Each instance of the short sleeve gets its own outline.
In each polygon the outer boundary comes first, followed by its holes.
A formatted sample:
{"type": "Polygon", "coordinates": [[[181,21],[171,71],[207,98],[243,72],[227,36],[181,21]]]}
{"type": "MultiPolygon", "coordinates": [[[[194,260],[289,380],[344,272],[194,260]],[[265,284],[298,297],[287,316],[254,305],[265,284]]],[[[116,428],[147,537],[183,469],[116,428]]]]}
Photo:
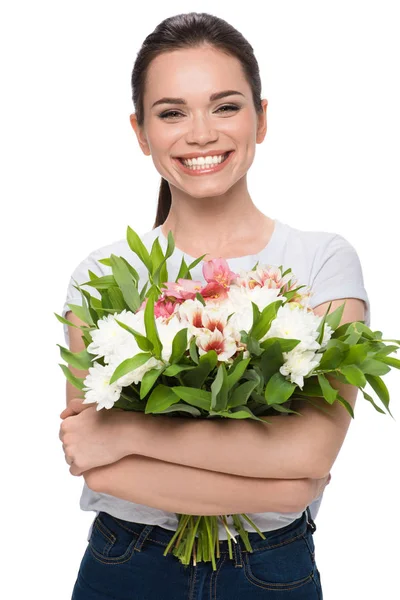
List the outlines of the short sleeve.
{"type": "Polygon", "coordinates": [[[335,234],[327,243],[321,246],[315,260],[313,272],[310,285],[313,293],[310,299],[311,309],[325,302],[343,298],[358,298],[364,300],[366,311],[364,320],[366,325],[370,327],[370,301],[364,283],[362,268],[359,257],[355,249],[348,240],[339,234],[335,234]]]}
{"type": "MultiPolygon", "coordinates": [[[[80,285],[85,282],[90,280],[89,270],[93,272],[98,276],[102,276],[107,273],[104,272],[105,266],[96,259],[98,252],[95,251],[90,254],[76,266],[71,275],[66,292],[64,304],[62,309],[61,316],[65,318],[66,313],[71,310],[68,304],[73,304],[82,305],[82,296],[79,290],[74,287],[75,281],[80,285]]],[[[93,296],[100,299],[101,297],[100,293],[95,288],[86,285],[81,288],[86,290],[93,296]]],[[[68,348],[69,346],[69,338],[68,325],[64,324],[63,323],[64,337],[68,348]]]]}

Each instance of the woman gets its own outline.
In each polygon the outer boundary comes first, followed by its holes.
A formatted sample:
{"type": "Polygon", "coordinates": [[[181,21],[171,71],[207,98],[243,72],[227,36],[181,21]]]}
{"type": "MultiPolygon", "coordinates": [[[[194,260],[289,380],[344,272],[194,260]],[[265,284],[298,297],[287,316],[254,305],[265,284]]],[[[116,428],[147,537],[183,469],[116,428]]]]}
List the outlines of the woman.
{"type": "MultiPolygon", "coordinates": [[[[346,435],[351,417],[338,402],[322,411],[307,402],[296,406],[303,416],[274,416],[267,431],[256,422],[225,420],[182,420],[118,411],[99,411],[75,398],[75,389],[68,384],[67,407],[63,412],[60,435],[71,474],[85,477],[81,509],[97,511],[72,596],[73,600],[117,598],[157,599],[210,598],[221,600],[269,598],[322,599],[321,578],[316,564],[314,542],[315,518],[330,471],[346,435]],[[246,512],[266,536],[265,541],[246,523],[254,553],[247,553],[239,537],[234,547],[234,561],[229,559],[225,530],[220,526],[220,558],[214,573],[210,562],[184,567],[172,554],[162,555],[177,526],[177,514],[231,514],[246,512]]],[[[232,269],[251,269],[258,258],[261,263],[289,265],[299,280],[315,289],[311,305],[317,315],[323,315],[332,299],[331,312],[347,298],[342,322],[369,319],[369,305],[358,257],[353,247],[341,235],[300,230],[266,216],[255,207],[247,188],[247,173],[255,156],[255,145],[265,138],[267,100],[262,100],[258,66],[250,44],[226,21],[205,13],[190,13],[167,18],[147,37],[136,59],[132,76],[134,112],[130,120],[144,155],[150,155],[162,178],[155,227],[141,238],[149,250],[156,236],[165,250],[169,230],[173,231],[176,247],[168,262],[169,280],[175,279],[183,255],[188,263],[207,251],[206,259],[223,256],[232,269]]],[[[98,260],[113,253],[128,258],[143,278],[147,273],[124,239],[91,252],[73,271],[62,315],[80,326],[82,322],[69,311],[68,303],[82,303],[73,281],[86,282],[89,269],[100,276],[111,271],[98,260]]],[[[79,329],[65,325],[66,339],[74,353],[84,348],[79,329]]],[[[353,408],[358,388],[331,381],[353,408]]],[[[202,279],[201,262],[192,272],[193,279],[202,279]]]]}

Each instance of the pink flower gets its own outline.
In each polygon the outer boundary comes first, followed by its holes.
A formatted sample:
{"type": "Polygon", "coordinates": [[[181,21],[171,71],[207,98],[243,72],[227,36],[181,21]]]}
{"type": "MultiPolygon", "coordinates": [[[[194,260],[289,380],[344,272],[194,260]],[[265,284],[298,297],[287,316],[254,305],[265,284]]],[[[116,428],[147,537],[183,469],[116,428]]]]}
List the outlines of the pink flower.
{"type": "Polygon", "coordinates": [[[200,292],[204,298],[207,304],[207,301],[214,302],[221,302],[228,298],[228,290],[225,286],[221,286],[218,282],[212,281],[207,284],[200,292]]]}
{"type": "Polygon", "coordinates": [[[166,297],[166,298],[162,297],[154,303],[154,311],[155,317],[162,317],[167,318],[171,316],[176,310],[176,309],[180,304],[180,302],[173,302],[170,298],[166,297]]]}
{"type": "Polygon", "coordinates": [[[196,345],[198,346],[200,355],[204,354],[213,349],[218,355],[218,360],[224,362],[229,361],[236,353],[238,349],[237,347],[236,340],[230,336],[224,336],[224,334],[217,328],[212,331],[208,329],[203,329],[196,339],[196,345]]]}
{"type": "Polygon", "coordinates": [[[236,278],[238,274],[231,271],[226,260],[227,259],[219,258],[217,259],[212,259],[204,262],[202,270],[204,278],[208,282],[217,282],[222,287],[229,288],[232,280],[236,278]]]}
{"type": "Polygon", "coordinates": [[[183,300],[195,298],[197,292],[201,292],[202,284],[200,281],[195,281],[188,279],[179,278],[177,282],[166,282],[164,285],[163,295],[183,300]]]}

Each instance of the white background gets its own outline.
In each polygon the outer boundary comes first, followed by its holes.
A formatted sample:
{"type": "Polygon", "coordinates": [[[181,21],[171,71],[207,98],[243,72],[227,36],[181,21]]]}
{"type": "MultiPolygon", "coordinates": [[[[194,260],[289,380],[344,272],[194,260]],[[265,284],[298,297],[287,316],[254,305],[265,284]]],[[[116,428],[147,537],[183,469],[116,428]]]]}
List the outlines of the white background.
{"type": "MultiPolygon", "coordinates": [[[[60,313],[71,271],[90,251],[124,237],[128,224],[142,235],[153,227],[160,178],[150,158],[141,153],[129,121],[132,107],[130,81],[132,65],[143,40],[163,18],[192,10],[214,13],[237,27],[253,46],[260,67],[264,97],[268,99],[268,132],[264,143],[257,146],[256,157],[248,176],[251,197],[264,213],[299,228],[339,232],[353,244],[359,255],[371,304],[371,328],[383,331],[386,338],[400,338],[398,257],[399,149],[400,128],[399,59],[399,20],[396,1],[315,1],[199,3],[189,2],[145,3],[78,0],[37,2],[9,2],[0,13],[1,85],[1,161],[2,329],[3,368],[2,419],[3,588],[9,583],[8,599],[34,598],[68,600],[86,547],[86,535],[95,513],[80,512],[79,499],[84,478],[70,476],[58,436],[59,414],[65,405],[65,385],[57,343],[64,344],[61,325],[52,313],[60,313]]],[[[379,414],[359,393],[355,417],[336,463],[316,521],[316,556],[326,600],[365,598],[394,598],[398,592],[399,539],[399,407],[400,371],[394,370],[384,378],[391,394],[392,417],[379,414]]]]}

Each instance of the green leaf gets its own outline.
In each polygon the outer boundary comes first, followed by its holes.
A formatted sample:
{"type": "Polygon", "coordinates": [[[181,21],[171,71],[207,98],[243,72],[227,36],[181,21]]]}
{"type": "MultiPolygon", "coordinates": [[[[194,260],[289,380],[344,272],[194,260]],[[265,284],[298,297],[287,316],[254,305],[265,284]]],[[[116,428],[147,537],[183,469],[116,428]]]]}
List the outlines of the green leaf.
{"type": "Polygon", "coordinates": [[[260,342],[249,334],[245,336],[241,334],[242,341],[247,344],[247,349],[251,355],[258,356],[262,355],[263,349],[260,344],[260,342]],[[242,339],[245,338],[244,340],[242,339]]]}
{"type": "Polygon", "coordinates": [[[166,263],[166,258],[161,247],[158,237],[156,237],[153,242],[150,254],[151,259],[153,267],[152,278],[154,283],[158,285],[162,282],[168,281],[168,273],[166,263]]]}
{"type": "Polygon", "coordinates": [[[184,256],[182,256],[180,268],[176,277],[175,283],[176,282],[181,278],[191,279],[190,273],[188,270],[188,266],[185,261],[184,256]]]}
{"type": "MultiPolygon", "coordinates": [[[[386,361],[375,360],[371,358],[367,358],[367,359],[363,361],[360,365],[360,369],[362,370],[364,374],[377,375],[384,375],[391,371],[390,367],[383,363],[386,361]]],[[[400,361],[398,361],[398,362],[400,366],[400,361]]]]}
{"type": "Polygon", "coordinates": [[[149,253],[139,236],[129,225],[127,231],[127,238],[128,244],[131,249],[139,258],[144,264],[150,273],[154,272],[153,271],[153,266],[151,258],[149,253]]]}
{"type": "Polygon", "coordinates": [[[289,352],[293,349],[299,344],[301,340],[294,339],[290,338],[269,337],[259,344],[261,348],[266,349],[270,347],[273,343],[277,342],[279,345],[282,352],[289,352]]]}
{"type": "Polygon", "coordinates": [[[230,408],[235,407],[240,405],[244,405],[247,403],[248,399],[253,391],[257,386],[257,380],[252,380],[244,382],[236,387],[228,400],[228,407],[230,408]]]}
{"type": "Polygon", "coordinates": [[[156,359],[161,359],[162,345],[158,332],[155,319],[154,308],[154,298],[151,296],[148,298],[144,312],[144,320],[146,332],[146,336],[152,343],[154,347],[153,352],[156,359]]]}
{"type": "Polygon", "coordinates": [[[338,346],[331,346],[324,351],[321,359],[317,367],[319,371],[336,369],[342,361],[345,354],[338,346]]]}
{"type": "MultiPolygon", "coordinates": [[[[253,328],[260,318],[261,313],[257,305],[257,304],[252,301],[251,303],[252,305],[252,311],[253,317],[252,321],[253,325],[253,328]]],[[[252,335],[252,330],[249,331],[250,335],[252,335]]],[[[253,337],[257,337],[255,336],[253,335],[253,337]]]]}
{"type": "Polygon", "coordinates": [[[276,404],[271,404],[273,405],[269,405],[269,409],[273,409],[278,412],[292,414],[290,413],[301,415],[301,413],[300,413],[282,405],[276,404]]]}
{"type": "Polygon", "coordinates": [[[369,375],[365,375],[368,382],[378,396],[389,413],[393,417],[390,411],[389,406],[390,396],[386,385],[383,381],[379,376],[369,375]]]}
{"type": "Polygon", "coordinates": [[[195,296],[198,301],[204,306],[206,305],[206,303],[204,297],[198,292],[196,292],[195,296]]]}
{"type": "Polygon", "coordinates": [[[177,332],[173,339],[172,346],[172,350],[171,355],[169,361],[172,364],[179,362],[185,352],[186,352],[188,344],[188,327],[185,327],[177,332]]]}
{"type": "Polygon", "coordinates": [[[207,254],[208,253],[205,253],[197,258],[189,264],[188,269],[191,270],[200,263],[207,254]]]}
{"type": "Polygon", "coordinates": [[[136,283],[137,284],[139,283],[140,277],[138,273],[134,267],[123,257],[121,255],[121,260],[124,261],[132,276],[136,283]]]}
{"type": "Polygon", "coordinates": [[[318,333],[319,331],[319,335],[316,341],[320,344],[322,344],[323,339],[324,335],[324,331],[326,320],[332,304],[332,300],[328,306],[324,315],[318,327],[317,328],[318,333]]]}
{"type": "Polygon", "coordinates": [[[273,375],[269,379],[265,389],[265,398],[268,405],[273,404],[281,404],[286,401],[292,395],[294,390],[298,385],[289,381],[278,371],[273,375]]]}
{"type": "Polygon", "coordinates": [[[249,358],[243,359],[243,358],[232,367],[230,368],[227,376],[228,386],[229,390],[238,382],[243,375],[252,357],[247,357],[249,358]]]}
{"type": "Polygon", "coordinates": [[[183,375],[182,382],[186,385],[190,387],[197,388],[201,388],[205,381],[208,376],[211,372],[216,366],[218,361],[218,356],[215,350],[211,349],[199,357],[198,365],[194,367],[189,371],[183,375]]]}
{"type": "Polygon", "coordinates": [[[98,316],[98,319],[96,319],[96,323],[98,321],[97,320],[102,318],[107,315],[103,309],[101,300],[91,295],[90,300],[90,304],[91,308],[95,311],[98,316]]]}
{"type": "Polygon", "coordinates": [[[82,391],[84,386],[84,382],[83,384],[85,378],[79,378],[74,375],[66,365],[60,364],[59,365],[63,371],[65,376],[70,383],[76,388],[82,391]]]}
{"type": "Polygon", "coordinates": [[[333,330],[336,330],[340,324],[345,306],[345,302],[343,304],[337,307],[333,312],[328,314],[325,321],[333,330]]]}
{"type": "Polygon", "coordinates": [[[344,359],[341,365],[347,365],[356,364],[358,367],[366,358],[368,353],[369,345],[361,343],[350,347],[346,354],[344,359]]]}
{"type": "Polygon", "coordinates": [[[246,406],[239,406],[235,408],[230,412],[228,411],[223,411],[220,415],[228,418],[239,419],[251,418],[251,419],[259,421],[266,424],[265,420],[258,417],[246,406]]]}
{"type": "Polygon", "coordinates": [[[81,311],[84,317],[82,320],[89,326],[94,326],[95,322],[93,319],[92,313],[89,307],[87,298],[91,296],[87,291],[82,289],[82,286],[78,284],[78,282],[74,279],[76,285],[74,286],[81,294],[82,298],[82,302],[81,311]]]}
{"type": "Polygon", "coordinates": [[[133,357],[126,359],[120,363],[113,373],[109,381],[109,385],[113,383],[123,376],[131,372],[148,361],[152,355],[148,351],[143,353],[138,353],[133,357]]]}
{"type": "Polygon", "coordinates": [[[308,378],[304,378],[304,384],[302,389],[296,390],[296,395],[303,396],[307,396],[323,397],[322,390],[316,375],[312,375],[312,376],[308,378]]]}
{"type": "Polygon", "coordinates": [[[338,395],[338,390],[337,390],[331,386],[331,385],[327,379],[324,374],[319,374],[317,375],[319,384],[320,384],[323,395],[329,404],[333,404],[338,395]]]}
{"type": "Polygon", "coordinates": [[[87,370],[93,366],[92,360],[93,356],[85,349],[79,352],[75,353],[64,347],[59,344],[56,345],[59,346],[60,350],[61,357],[70,365],[80,370],[87,370]]]}
{"type": "Polygon", "coordinates": [[[206,390],[198,389],[185,386],[174,386],[170,388],[179,396],[179,398],[192,405],[207,411],[209,411],[211,407],[211,392],[206,390]]]}
{"type": "Polygon", "coordinates": [[[283,364],[284,360],[283,356],[279,342],[275,342],[265,349],[260,358],[260,368],[263,375],[265,383],[276,373],[283,364]]]}
{"type": "Polygon", "coordinates": [[[393,357],[389,357],[381,355],[376,355],[375,358],[380,362],[382,362],[388,365],[398,369],[400,368],[400,360],[393,357]]]}
{"type": "Polygon", "coordinates": [[[179,402],[179,397],[174,393],[173,389],[160,383],[153,391],[147,401],[145,410],[145,414],[162,412],[163,411],[175,403],[179,402]]]}
{"type": "Polygon", "coordinates": [[[144,335],[130,327],[124,323],[116,319],[115,320],[119,326],[131,333],[135,338],[136,342],[140,349],[147,352],[151,352],[153,349],[153,343],[149,340],[144,335]]]}
{"type": "Polygon", "coordinates": [[[168,407],[162,411],[158,411],[158,412],[162,412],[162,414],[167,413],[183,412],[188,413],[195,417],[201,417],[201,411],[194,407],[183,403],[178,402],[168,407]]]}
{"type": "Polygon", "coordinates": [[[361,389],[361,391],[363,394],[365,399],[369,401],[374,407],[376,410],[382,414],[387,414],[378,406],[377,406],[372,397],[363,389],[361,389]]]}
{"type": "Polygon", "coordinates": [[[140,305],[139,293],[128,267],[123,259],[111,253],[110,260],[114,277],[120,289],[126,303],[130,310],[135,313],[138,309],[140,305]]]}
{"type": "Polygon", "coordinates": [[[163,374],[166,376],[170,377],[174,377],[182,371],[187,370],[192,370],[194,367],[191,365],[185,365],[177,363],[176,363],[166,367],[163,374]]]}
{"type": "Polygon", "coordinates": [[[217,373],[215,379],[211,385],[211,409],[217,412],[226,410],[228,399],[228,385],[226,368],[224,362],[221,362],[218,368],[217,373]]]}
{"type": "Polygon", "coordinates": [[[111,312],[115,313],[115,312],[119,313],[128,307],[127,306],[122,293],[119,287],[115,286],[111,287],[107,290],[108,297],[110,301],[113,310],[111,312]]]}
{"type": "Polygon", "coordinates": [[[358,328],[358,322],[351,322],[349,326],[349,330],[347,335],[346,338],[346,342],[351,346],[358,344],[359,341],[361,337],[362,333],[358,328]]]}
{"type": "Polygon", "coordinates": [[[398,348],[397,346],[393,345],[385,345],[383,344],[378,350],[375,355],[375,359],[380,359],[380,356],[385,356],[393,352],[397,352],[398,348]]]}
{"type": "Polygon", "coordinates": [[[199,357],[197,345],[195,336],[193,335],[189,345],[189,351],[190,357],[195,364],[199,364],[199,357]]]}
{"type": "Polygon", "coordinates": [[[354,419],[354,414],[352,406],[339,394],[338,393],[337,400],[338,402],[344,406],[353,419],[354,419]]]}
{"type": "MultiPolygon", "coordinates": [[[[92,287],[98,290],[108,289],[108,288],[116,285],[116,283],[115,279],[113,275],[105,275],[85,282],[80,285],[87,285],[92,287]]],[[[89,270],[89,274],[91,273],[89,270]]]]}
{"type": "Polygon", "coordinates": [[[358,387],[364,387],[366,384],[366,379],[364,374],[360,368],[355,365],[347,365],[339,367],[338,371],[346,377],[347,382],[358,387]]]}
{"type": "Polygon", "coordinates": [[[150,370],[145,373],[140,384],[140,399],[142,399],[146,396],[153,386],[157,380],[160,375],[164,372],[164,368],[155,368],[150,370]]]}
{"type": "Polygon", "coordinates": [[[56,313],[53,313],[61,323],[72,326],[78,328],[80,328],[81,327],[77,325],[68,320],[61,316],[56,313]]]}
{"type": "Polygon", "coordinates": [[[68,306],[73,313],[74,314],[80,319],[84,322],[91,326],[95,326],[94,325],[90,317],[89,320],[92,323],[88,323],[87,318],[88,320],[87,311],[88,309],[80,305],[71,304],[67,303],[68,306]]]}
{"type": "Polygon", "coordinates": [[[254,307],[256,307],[258,312],[258,317],[255,323],[253,319],[253,325],[249,333],[255,339],[259,340],[267,333],[270,328],[272,322],[276,317],[279,309],[283,302],[282,300],[278,300],[269,304],[264,308],[260,314],[256,306],[252,301],[253,307],[253,316],[254,314],[254,307]]]}

